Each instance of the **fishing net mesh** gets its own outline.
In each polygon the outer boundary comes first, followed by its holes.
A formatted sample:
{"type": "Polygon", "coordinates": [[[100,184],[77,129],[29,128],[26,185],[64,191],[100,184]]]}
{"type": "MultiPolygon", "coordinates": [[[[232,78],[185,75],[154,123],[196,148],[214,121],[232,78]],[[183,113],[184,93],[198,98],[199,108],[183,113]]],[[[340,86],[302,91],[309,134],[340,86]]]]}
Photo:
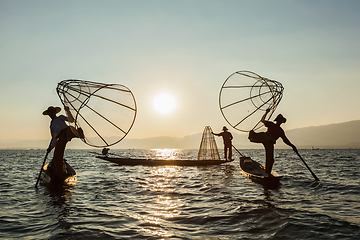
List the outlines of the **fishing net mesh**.
{"type": "Polygon", "coordinates": [[[220,158],[215,139],[213,133],[212,135],[212,130],[210,126],[206,126],[203,132],[202,138],[198,154],[198,160],[220,160],[220,158]]]}
{"type": "Polygon", "coordinates": [[[245,133],[251,130],[256,130],[262,127],[263,125],[260,121],[267,108],[271,110],[267,117],[267,121],[271,117],[278,105],[282,97],[284,88],[280,82],[262,77],[255,73],[247,71],[239,71],[230,75],[225,81],[220,91],[219,100],[220,109],[226,121],[234,128],[245,133]]]}
{"type": "Polygon", "coordinates": [[[134,123],[137,111],[135,99],[132,93],[126,86],[118,84],[107,84],[81,80],[70,80],[61,81],[57,87],[57,92],[64,106],[69,107],[70,111],[74,117],[75,121],[72,125],[77,128],[82,128],[85,136],[82,140],[88,145],[96,147],[107,147],[115,144],[119,142],[128,134],[134,123]]]}

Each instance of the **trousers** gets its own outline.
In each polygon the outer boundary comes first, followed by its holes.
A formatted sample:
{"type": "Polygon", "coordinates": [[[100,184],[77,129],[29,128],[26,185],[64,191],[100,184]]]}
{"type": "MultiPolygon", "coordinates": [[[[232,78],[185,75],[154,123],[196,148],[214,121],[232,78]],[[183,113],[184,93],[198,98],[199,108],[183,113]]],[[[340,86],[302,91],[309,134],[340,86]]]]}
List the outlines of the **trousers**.
{"type": "Polygon", "coordinates": [[[64,152],[67,144],[72,138],[77,137],[73,131],[70,127],[67,127],[60,131],[58,135],[57,136],[57,141],[55,147],[53,159],[52,158],[51,165],[57,175],[58,174],[62,174],[66,173],[66,169],[64,159],[64,152]]]}
{"type": "Polygon", "coordinates": [[[254,131],[250,131],[249,133],[249,137],[248,137],[251,142],[260,143],[262,143],[265,149],[266,154],[266,158],[265,169],[266,173],[270,176],[274,162],[274,145],[276,141],[274,139],[271,135],[266,132],[255,133],[254,131]]]}
{"type": "Polygon", "coordinates": [[[231,160],[232,156],[232,145],[229,146],[225,145],[224,148],[224,158],[230,160],[231,160]],[[227,155],[227,153],[228,153],[230,154],[227,155]],[[227,157],[228,156],[228,159],[227,157]]]}

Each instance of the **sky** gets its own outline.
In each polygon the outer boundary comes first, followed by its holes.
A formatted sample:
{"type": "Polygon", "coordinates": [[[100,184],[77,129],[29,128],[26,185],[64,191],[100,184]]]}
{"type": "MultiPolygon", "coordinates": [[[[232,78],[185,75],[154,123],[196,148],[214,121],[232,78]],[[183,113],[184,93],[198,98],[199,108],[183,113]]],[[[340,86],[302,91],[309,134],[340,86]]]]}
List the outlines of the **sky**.
{"type": "Polygon", "coordinates": [[[224,81],[233,72],[247,70],[282,83],[285,88],[283,98],[277,109],[277,113],[282,113],[287,119],[284,129],[290,129],[359,120],[360,82],[360,1],[306,0],[250,0],[244,1],[216,0],[154,0],[102,1],[86,0],[40,1],[0,0],[0,107],[1,111],[0,126],[1,140],[25,139],[48,139],[50,119],[41,113],[49,106],[62,106],[55,90],[57,83],[66,79],[77,79],[108,83],[117,83],[127,86],[134,94],[138,109],[136,120],[127,138],[144,138],[162,136],[180,137],[202,132],[205,126],[211,126],[214,132],[220,132],[223,126],[228,126],[219,109],[219,92],[224,81]],[[171,96],[166,102],[170,102],[168,111],[160,111],[154,104],[160,96],[171,96]]]}

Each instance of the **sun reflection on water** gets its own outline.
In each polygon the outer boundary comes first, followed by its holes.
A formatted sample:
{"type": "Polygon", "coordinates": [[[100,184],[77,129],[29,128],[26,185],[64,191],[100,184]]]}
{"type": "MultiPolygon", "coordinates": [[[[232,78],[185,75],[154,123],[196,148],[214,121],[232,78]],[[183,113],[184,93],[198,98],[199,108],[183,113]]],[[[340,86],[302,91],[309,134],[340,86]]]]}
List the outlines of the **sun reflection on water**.
{"type": "Polygon", "coordinates": [[[171,160],[177,159],[177,155],[179,154],[179,150],[177,149],[153,149],[152,151],[156,152],[155,153],[155,155],[158,159],[171,160]]]}
{"type": "Polygon", "coordinates": [[[153,215],[168,219],[173,218],[179,215],[180,215],[181,212],[177,210],[179,208],[185,205],[179,200],[181,199],[175,200],[168,196],[164,196],[158,195],[158,198],[155,205],[151,207],[155,210],[150,211],[153,215]]]}
{"type": "Polygon", "coordinates": [[[177,166],[162,166],[157,168],[152,168],[150,171],[151,174],[157,177],[159,178],[157,179],[165,179],[169,180],[174,177],[179,176],[181,175],[179,169],[181,168],[177,166]]]}
{"type": "Polygon", "coordinates": [[[173,235],[169,230],[163,228],[162,225],[163,221],[171,219],[180,215],[182,213],[177,209],[185,205],[178,199],[174,199],[170,196],[157,195],[157,198],[154,202],[147,204],[145,209],[146,213],[133,215],[132,217],[138,220],[145,222],[151,226],[145,226],[142,223],[141,231],[145,232],[150,235],[164,237],[170,237],[173,235]]]}
{"type": "MultiPolygon", "coordinates": [[[[132,217],[140,221],[141,230],[138,230],[148,235],[165,238],[173,236],[173,233],[167,229],[163,227],[164,222],[179,216],[181,213],[181,208],[185,205],[180,197],[176,193],[179,187],[179,180],[182,176],[181,171],[182,168],[178,166],[159,166],[149,168],[147,176],[141,179],[139,183],[145,194],[151,193],[148,198],[146,198],[141,212],[136,213],[132,217]]],[[[153,149],[154,153],[158,159],[177,159],[178,155],[180,151],[176,149],[153,149]]]]}
{"type": "Polygon", "coordinates": [[[170,232],[163,229],[150,229],[142,228],[142,231],[155,236],[166,237],[170,237],[174,235],[170,233],[170,232]]]}

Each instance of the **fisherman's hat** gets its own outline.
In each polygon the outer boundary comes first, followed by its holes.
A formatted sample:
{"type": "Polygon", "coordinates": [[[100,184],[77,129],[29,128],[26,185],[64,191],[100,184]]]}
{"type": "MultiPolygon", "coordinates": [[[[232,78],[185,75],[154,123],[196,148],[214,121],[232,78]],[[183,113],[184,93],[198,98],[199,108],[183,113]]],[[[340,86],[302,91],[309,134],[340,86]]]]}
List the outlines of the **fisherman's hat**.
{"type": "Polygon", "coordinates": [[[53,111],[55,108],[56,113],[58,113],[62,110],[60,109],[62,108],[58,107],[49,106],[47,110],[46,110],[41,114],[45,115],[49,115],[49,111],[53,111]]]}
{"type": "Polygon", "coordinates": [[[284,118],[282,114],[279,114],[274,120],[274,121],[284,123],[286,122],[286,118],[284,118]]]}
{"type": "Polygon", "coordinates": [[[225,125],[223,128],[224,131],[228,130],[228,129],[225,125]]]}

